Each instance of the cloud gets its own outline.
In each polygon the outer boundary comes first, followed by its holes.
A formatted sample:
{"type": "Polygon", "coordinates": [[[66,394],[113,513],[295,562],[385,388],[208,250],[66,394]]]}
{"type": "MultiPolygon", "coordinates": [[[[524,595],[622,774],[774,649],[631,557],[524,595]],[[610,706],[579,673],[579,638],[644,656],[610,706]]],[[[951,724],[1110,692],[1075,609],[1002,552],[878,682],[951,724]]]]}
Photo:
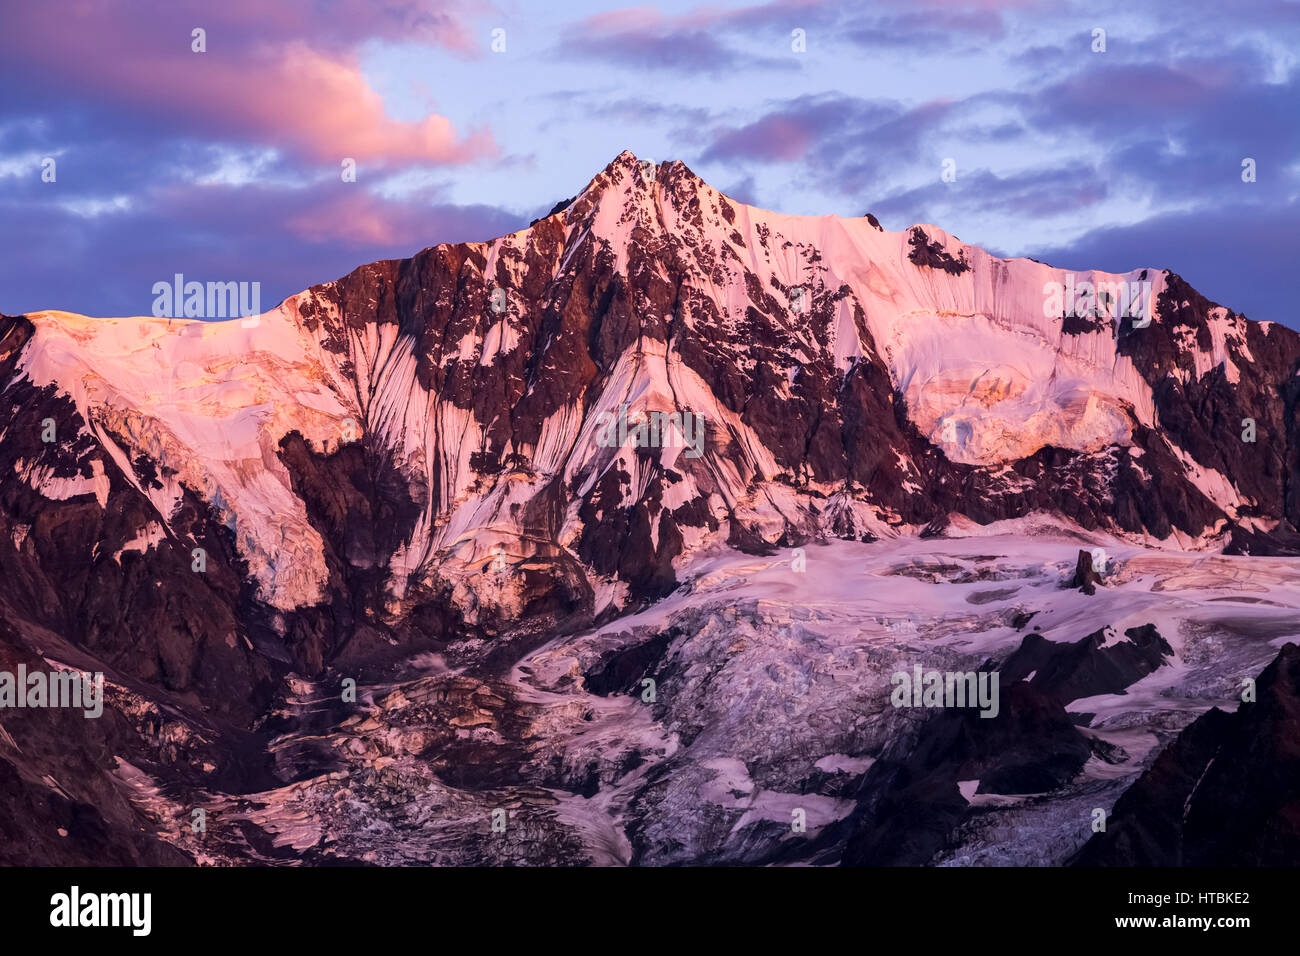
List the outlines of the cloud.
{"type": "Polygon", "coordinates": [[[431,42],[464,52],[470,42],[448,11],[426,5],[409,14],[383,3],[372,8],[355,0],[322,6],[300,2],[264,6],[243,0],[227,5],[169,4],[160,9],[87,3],[55,3],[15,6],[0,40],[0,74],[7,108],[22,114],[45,108],[67,111],[74,105],[98,110],[105,125],[148,126],[166,136],[269,144],[313,162],[337,161],[343,157],[389,162],[465,163],[499,153],[489,130],[457,131],[446,117],[433,115],[409,122],[392,119],[360,70],[358,49],[367,38],[386,37],[431,42]],[[206,53],[191,51],[191,30],[206,29],[206,53]]]}
{"type": "Polygon", "coordinates": [[[0,44],[0,208],[12,239],[0,275],[4,310],[64,304],[90,312],[138,310],[139,285],[174,258],[233,276],[261,270],[283,295],[377,257],[399,256],[441,239],[480,239],[519,227],[590,178],[594,163],[626,146],[663,159],[677,153],[744,202],[763,196],[786,212],[871,211],[896,226],[928,220],[982,244],[1023,242],[1026,254],[1100,254],[1116,244],[1104,267],[1131,268],[1127,254],[1165,247],[1168,265],[1194,281],[1201,269],[1229,306],[1249,305],[1289,274],[1275,269],[1280,210],[1294,211],[1300,189],[1300,73],[1294,55],[1299,23],[1294,2],[1259,0],[1248,22],[1213,0],[1187,0],[1176,19],[1109,0],[1090,6],[962,0],[880,0],[863,6],[808,0],[618,8],[592,16],[477,6],[469,0],[299,0],[166,3],[147,10],[122,3],[54,0],[7,9],[0,44]],[[458,90],[456,114],[432,104],[436,82],[412,44],[489,81],[458,90]],[[489,58],[487,25],[511,26],[511,55],[489,58]],[[39,160],[58,158],[58,185],[40,183],[39,160]],[[358,183],[338,181],[343,157],[358,159],[358,183]],[[1107,52],[1090,52],[1092,25],[1107,27],[1107,52]],[[206,28],[208,53],[190,52],[190,30],[206,28]],[[790,31],[807,30],[808,54],[791,54],[790,31]],[[1210,224],[1211,233],[1160,238],[1154,229],[1194,230],[1210,224]],[[941,162],[957,159],[957,183],[939,181],[941,162]],[[1258,183],[1240,181],[1243,158],[1257,161],[1258,183]]]}
{"type": "Polygon", "coordinates": [[[987,44],[1003,39],[1007,33],[1006,22],[1000,10],[987,6],[977,8],[935,7],[884,16],[859,16],[848,21],[842,25],[843,36],[858,47],[866,48],[936,52],[973,44],[987,44]]]}
{"type": "Polygon", "coordinates": [[[1179,274],[1204,296],[1253,319],[1299,326],[1294,297],[1294,264],[1300,256],[1300,201],[1267,209],[1229,207],[1158,215],[1132,225],[1100,227],[1069,243],[1028,253],[1057,267],[1076,270],[1095,269],[1122,273],[1137,268],[1168,269],[1179,274]]]}
{"type": "Polygon", "coordinates": [[[724,31],[738,22],[738,16],[700,10],[681,17],[666,16],[654,8],[642,6],[593,15],[564,29],[557,50],[564,56],[608,61],[620,65],[690,74],[716,74],[741,70],[795,70],[800,64],[792,57],[759,56],[724,43],[724,31]]]}
{"type": "Polygon", "coordinates": [[[817,137],[818,132],[811,117],[796,111],[785,110],[770,114],[740,128],[727,131],[717,136],[703,157],[707,162],[722,159],[741,159],[747,162],[793,161],[803,158],[817,137]]]}
{"type": "Polygon", "coordinates": [[[0,203],[0,214],[10,234],[26,236],[24,243],[11,245],[0,263],[0,311],[10,313],[56,308],[101,315],[149,314],[151,284],[178,271],[205,280],[261,281],[263,307],[311,285],[333,279],[368,261],[409,256],[424,247],[442,242],[481,241],[522,228],[528,221],[519,214],[492,206],[450,204],[433,193],[389,201],[338,179],[303,188],[249,186],[165,184],[132,196],[130,206],[93,216],[24,193],[0,203]]]}
{"type": "Polygon", "coordinates": [[[763,207],[757,194],[754,180],[752,176],[747,176],[732,184],[729,188],[719,190],[729,197],[745,204],[758,207],[763,207]]]}
{"type": "Polygon", "coordinates": [[[181,1],[152,6],[53,0],[9,9],[0,39],[0,176],[5,184],[0,210],[10,235],[23,235],[0,262],[1,309],[11,312],[54,307],[100,314],[147,314],[150,284],[173,272],[262,282],[264,304],[378,258],[405,256],[436,242],[486,239],[519,228],[527,221],[495,205],[450,203],[438,188],[416,185],[388,199],[378,191],[405,171],[427,184],[433,169],[494,159],[500,152],[488,128],[457,129],[446,116],[432,115],[409,121],[393,118],[361,70],[360,50],[374,39],[436,46],[461,58],[480,55],[463,22],[471,8],[464,2],[372,3],[361,0],[289,0],[271,5],[245,0],[213,4],[181,1]],[[57,158],[57,182],[42,183],[38,161],[47,155],[57,158]],[[359,181],[345,184],[339,175],[344,157],[358,161],[359,181]],[[194,28],[206,30],[206,52],[191,51],[194,28]]]}
{"type": "Polygon", "coordinates": [[[960,218],[969,220],[990,213],[1036,221],[1067,214],[1090,216],[1092,208],[1109,197],[1108,181],[1094,168],[1082,162],[1060,166],[1044,167],[1001,176],[985,169],[959,173],[957,181],[949,183],[936,179],[922,186],[895,193],[874,203],[872,211],[898,228],[917,223],[940,223],[960,218]]]}
{"type": "Polygon", "coordinates": [[[920,162],[924,141],[954,115],[959,106],[949,101],[930,101],[908,108],[897,102],[832,95],[808,95],[779,103],[750,124],[715,127],[700,157],[702,162],[727,162],[735,164],[797,163],[806,176],[827,190],[851,195],[874,186],[899,167],[920,162]]]}

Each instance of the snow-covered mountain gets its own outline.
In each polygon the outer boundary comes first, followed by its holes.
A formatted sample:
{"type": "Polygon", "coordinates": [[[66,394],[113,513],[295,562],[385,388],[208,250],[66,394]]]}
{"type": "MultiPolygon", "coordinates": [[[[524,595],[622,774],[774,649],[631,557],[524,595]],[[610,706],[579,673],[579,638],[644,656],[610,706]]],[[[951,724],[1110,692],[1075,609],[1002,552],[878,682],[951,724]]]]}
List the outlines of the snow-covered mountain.
{"type": "Polygon", "coordinates": [[[0,320],[0,659],[106,671],[113,717],[105,722],[15,712],[34,749],[0,716],[0,772],[34,832],[35,859],[261,859],[512,862],[1065,862],[1091,833],[988,851],[971,815],[1020,816],[1026,833],[1115,800],[1185,725],[1261,672],[1299,625],[1296,585],[1299,334],[1208,302],[1173,272],[1071,273],[1028,259],[1000,260],[927,224],[890,233],[872,218],[790,217],[732,202],[678,162],[654,166],[624,152],[550,217],[492,242],[433,246],[408,259],[372,263],[244,321],[85,317],[52,311],[0,320]],[[1021,741],[1021,763],[1006,767],[1010,747],[942,743],[971,733],[889,707],[889,674],[929,657],[1001,674],[1015,689],[993,731],[1021,741]],[[1064,591],[1079,552],[1098,549],[1099,594],[1064,591]],[[95,823],[72,841],[45,833],[83,805],[95,823]],[[221,823],[199,837],[180,826],[196,806],[221,823]],[[496,834],[490,811],[506,807],[526,822],[496,834]],[[793,809],[810,819],[805,840],[790,837],[793,809]],[[1109,682],[1060,675],[1078,669],[1113,672],[1109,682]],[[361,684],[360,704],[341,699],[344,678],[361,684]],[[943,838],[917,842],[888,820],[943,838]]]}

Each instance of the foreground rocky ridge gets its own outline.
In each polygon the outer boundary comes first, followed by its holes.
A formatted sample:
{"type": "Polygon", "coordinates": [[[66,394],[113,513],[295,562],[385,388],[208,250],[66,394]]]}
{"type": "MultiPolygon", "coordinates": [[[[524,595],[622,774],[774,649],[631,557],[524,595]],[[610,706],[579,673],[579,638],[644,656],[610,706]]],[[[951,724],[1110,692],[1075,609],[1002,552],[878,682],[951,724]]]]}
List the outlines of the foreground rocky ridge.
{"type": "MultiPolygon", "coordinates": [[[[688,794],[717,791],[724,810],[798,793],[821,800],[816,859],[839,859],[866,804],[863,763],[908,740],[892,715],[877,736],[838,723],[773,728],[771,765],[737,757],[733,741],[701,749],[732,712],[784,714],[803,677],[794,663],[749,673],[689,714],[679,695],[646,708],[627,700],[660,662],[675,682],[728,661],[744,627],[699,609],[561,677],[522,676],[568,635],[589,635],[677,598],[721,550],[757,556],[839,539],[872,548],[1043,513],[1108,545],[1291,554],[1300,507],[1293,484],[1300,336],[1208,303],[1176,275],[1147,271],[1082,279],[1152,283],[1153,321],[1043,316],[1043,286],[1065,274],[1029,260],[998,260],[927,225],[891,234],[870,220],[781,216],[731,202],[676,162],[653,167],[622,154],[568,205],[524,231],[487,243],[436,246],[405,260],[375,263],[289,299],[255,321],[91,320],[55,312],[0,320],[0,642],[13,656],[105,670],[113,683],[113,722],[88,722],[83,752],[96,754],[95,784],[58,790],[97,835],[42,838],[29,852],[74,860],[98,847],[119,860],[202,859],[583,862],[781,861],[789,812],[684,810],[688,794]],[[600,420],[625,406],[633,424],[654,411],[703,415],[703,451],[601,443],[600,420]],[[198,804],[243,822],[217,841],[139,836],[131,814],[148,813],[149,831],[198,804]],[[486,812],[506,798],[537,833],[522,842],[479,840],[486,812]],[[346,835],[385,808],[389,793],[411,817],[382,849],[346,835]],[[603,752],[584,763],[570,720],[602,727],[603,752]],[[786,763],[803,732],[839,770],[786,763]],[[359,680],[371,700],[359,712],[338,701],[343,678],[359,680]],[[444,793],[436,808],[408,799],[412,786],[444,793]],[[285,823],[286,785],[306,800],[285,823]]],[[[50,737],[45,757],[11,755],[9,788],[37,807],[49,783],[79,773],[50,737]]],[[[879,681],[879,662],[855,650],[852,666],[879,681]]],[[[849,683],[835,709],[851,711],[866,688],[849,683]]],[[[827,597],[814,587],[801,599],[814,608],[827,597]]],[[[763,644],[782,628],[760,621],[763,644]]],[[[925,857],[952,851],[948,834],[925,857]]]]}
{"type": "MultiPolygon", "coordinates": [[[[343,691],[349,671],[328,667],[314,679],[288,677],[250,736],[237,735],[181,702],[138,694],[121,674],[112,673],[105,720],[47,711],[7,713],[1,722],[12,739],[0,751],[26,808],[44,806],[7,851],[14,860],[309,864],[764,864],[949,865],[1094,863],[1096,813],[1106,814],[1105,838],[1129,847],[1134,826],[1159,834],[1178,821],[1159,808],[1186,799],[1180,787],[1151,798],[1148,778],[1191,747],[1198,761],[1236,746],[1223,787],[1207,776],[1192,803],[1210,820],[1233,814],[1235,839],[1224,843],[1203,827],[1189,830],[1178,845],[1229,863],[1287,859],[1293,848],[1274,839],[1284,826],[1290,726],[1284,716],[1237,732],[1227,746],[1204,741],[1203,724],[1289,708],[1270,675],[1294,656],[1300,593],[1290,559],[1158,553],[1110,542],[1109,571],[1094,597],[1067,588],[1076,539],[1058,529],[1010,527],[972,536],[829,545],[756,558],[725,548],[703,556],[679,591],[643,611],[589,631],[554,637],[502,669],[456,645],[378,668],[359,681],[354,702],[343,691]],[[945,672],[998,669],[1003,679],[999,715],[893,706],[893,676],[917,667],[945,672]],[[1257,679],[1260,705],[1239,703],[1244,678],[1257,679]],[[205,812],[205,832],[190,828],[196,808],[205,812]]],[[[1174,778],[1194,786],[1203,769],[1191,764],[1174,778]]],[[[1173,856],[1136,858],[1168,865],[1186,861],[1173,856]]],[[[47,659],[72,652],[52,644],[47,659]]]]}

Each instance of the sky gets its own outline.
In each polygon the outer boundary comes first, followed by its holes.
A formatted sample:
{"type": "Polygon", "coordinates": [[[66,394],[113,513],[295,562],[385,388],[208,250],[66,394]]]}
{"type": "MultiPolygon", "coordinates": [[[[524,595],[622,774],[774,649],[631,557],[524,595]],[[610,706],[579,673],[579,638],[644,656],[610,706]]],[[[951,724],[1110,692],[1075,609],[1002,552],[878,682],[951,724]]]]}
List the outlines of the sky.
{"type": "Polygon", "coordinates": [[[576,193],[624,148],[653,161],[682,160],[709,183],[739,201],[790,214],[875,215],[888,230],[926,222],[1001,256],[1027,255],[1066,269],[1171,269],[1211,299],[1253,318],[1300,326],[1294,298],[1300,257],[1300,3],[1290,0],[1123,2],[932,0],[612,3],[456,0],[226,0],[218,3],[46,0],[0,7],[0,313],[61,309],[95,315],[148,315],[159,280],[260,282],[262,307],[375,259],[403,257],[440,242],[484,240],[516,230],[576,193]]]}

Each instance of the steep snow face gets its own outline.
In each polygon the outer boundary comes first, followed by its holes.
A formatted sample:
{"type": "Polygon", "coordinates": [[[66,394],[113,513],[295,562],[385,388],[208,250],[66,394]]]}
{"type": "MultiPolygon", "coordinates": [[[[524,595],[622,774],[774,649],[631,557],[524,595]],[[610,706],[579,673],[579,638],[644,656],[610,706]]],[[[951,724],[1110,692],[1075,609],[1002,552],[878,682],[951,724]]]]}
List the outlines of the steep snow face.
{"type": "MultiPolygon", "coordinates": [[[[1296,335],[1216,308],[1168,272],[1071,273],[1026,259],[1000,260],[927,224],[891,233],[867,219],[785,216],[733,202],[676,162],[653,166],[622,153],[562,212],[492,242],[431,247],[408,260],[378,262],[292,297],[255,321],[95,320],[55,312],[36,314],[17,374],[72,398],[93,442],[152,506],[168,535],[185,538],[170,522],[187,489],[206,501],[229,528],[264,601],[280,611],[331,601],[332,560],[383,579],[383,615],[400,618],[419,599],[448,587],[467,620],[520,616],[541,594],[558,589],[588,611],[668,592],[696,552],[720,540],[751,550],[829,536],[867,540],[945,524],[954,513],[984,523],[1048,510],[1151,540],[1257,547],[1231,536],[1291,533],[1300,509],[1284,488],[1296,426],[1277,399],[1300,359],[1296,335]],[[660,415],[680,423],[650,441],[639,427],[660,415]],[[319,464],[284,457],[295,432],[319,464]],[[1239,421],[1257,418],[1258,443],[1243,445],[1239,421]],[[364,544],[349,508],[368,499],[364,544]],[[698,426],[698,447],[690,448],[683,421],[698,426]],[[355,445],[364,467],[343,464],[355,445]]],[[[13,476],[51,499],[92,493],[103,506],[112,475],[56,476],[27,456],[13,476]]],[[[131,530],[146,549],[160,540],[143,526],[131,530]]]]}
{"type": "MultiPolygon", "coordinates": [[[[824,356],[838,369],[878,348],[914,424],[952,460],[972,464],[997,464],[1029,456],[1046,445],[1092,452],[1112,444],[1128,444],[1132,419],[1150,427],[1154,421],[1151,389],[1118,348],[1111,321],[1122,316],[1117,301],[1098,307],[1105,321],[1080,321],[1074,332],[1063,331],[1064,310],[1098,308],[1096,298],[1064,300],[1068,290],[1143,290],[1138,305],[1148,317],[1164,287],[1164,274],[1145,269],[1119,275],[1094,271],[1075,274],[1028,260],[1000,260],[927,224],[899,232],[882,231],[865,218],[786,216],[731,202],[677,163],[653,168],[624,153],[578,200],[595,205],[587,229],[607,242],[623,271],[630,247],[679,243],[688,249],[684,300],[699,294],[719,309],[718,324],[730,333],[742,331],[757,289],[775,296],[788,313],[790,376],[803,364],[824,356]],[[802,317],[825,301],[834,313],[821,339],[802,317]],[[918,260],[935,261],[939,267],[918,267],[918,260]]],[[[1212,365],[1198,358],[1202,375],[1212,365]]]]}
{"type": "MultiPolygon", "coordinates": [[[[209,501],[234,535],[269,604],[282,609],[321,601],[326,574],[319,539],[275,452],[279,440],[293,429],[325,448],[340,441],[348,411],[339,393],[327,386],[316,345],[282,308],[261,316],[253,329],[238,321],[214,323],[136,318],[89,319],[55,311],[31,315],[35,330],[19,368],[35,386],[54,385],[73,399],[94,440],[108,452],[122,473],[153,503],[168,528],[183,484],[209,501]],[[138,479],[132,460],[144,453],[166,476],[160,489],[138,479]]],[[[53,487],[48,483],[41,488],[48,498],[63,498],[89,489],[53,487]]],[[[93,489],[104,506],[108,488],[100,474],[93,489]]]]}

